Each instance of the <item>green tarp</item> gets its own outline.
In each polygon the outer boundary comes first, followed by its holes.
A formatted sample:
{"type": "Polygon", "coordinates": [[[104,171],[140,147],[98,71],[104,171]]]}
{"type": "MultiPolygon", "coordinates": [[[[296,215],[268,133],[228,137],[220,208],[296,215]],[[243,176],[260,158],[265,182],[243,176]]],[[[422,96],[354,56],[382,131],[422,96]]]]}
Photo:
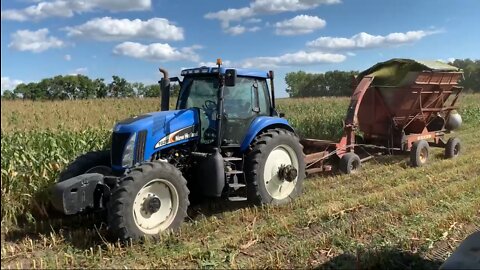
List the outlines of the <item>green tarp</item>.
{"type": "Polygon", "coordinates": [[[375,76],[373,83],[374,86],[395,87],[409,85],[415,80],[419,72],[426,71],[461,71],[457,68],[439,61],[422,61],[407,59],[392,59],[388,61],[379,63],[360,73],[358,77],[359,82],[364,76],[369,75],[375,76]]]}

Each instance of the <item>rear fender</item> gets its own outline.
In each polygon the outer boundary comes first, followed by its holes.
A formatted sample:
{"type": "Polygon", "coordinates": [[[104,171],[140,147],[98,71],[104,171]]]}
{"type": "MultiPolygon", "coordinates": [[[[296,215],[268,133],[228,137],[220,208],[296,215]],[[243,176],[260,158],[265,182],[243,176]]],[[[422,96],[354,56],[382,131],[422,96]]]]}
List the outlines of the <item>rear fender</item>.
{"type": "Polygon", "coordinates": [[[295,132],[286,119],[277,117],[262,116],[256,118],[251,124],[243,141],[240,147],[240,151],[243,152],[247,151],[249,146],[255,137],[260,133],[265,130],[275,128],[282,128],[290,131],[295,132]]]}

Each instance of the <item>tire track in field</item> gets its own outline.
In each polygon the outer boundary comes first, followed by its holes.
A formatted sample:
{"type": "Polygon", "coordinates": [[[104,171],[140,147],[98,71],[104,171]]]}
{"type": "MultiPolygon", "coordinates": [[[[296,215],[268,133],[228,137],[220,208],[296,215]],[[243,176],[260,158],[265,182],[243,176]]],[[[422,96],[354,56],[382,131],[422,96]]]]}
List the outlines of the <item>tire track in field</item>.
{"type": "MultiPolygon", "coordinates": [[[[241,256],[237,259],[248,261],[251,254],[257,261],[259,258],[266,258],[273,254],[288,250],[291,246],[288,241],[280,241],[272,239],[264,242],[249,249],[242,251],[243,256],[241,256]]],[[[336,225],[328,224],[333,221],[328,221],[321,224],[314,225],[307,230],[299,228],[296,228],[290,233],[300,239],[307,239],[311,241],[328,238],[340,224],[336,225]],[[330,229],[330,232],[325,232],[326,230],[330,229]]],[[[392,213],[392,211],[383,211],[378,214],[371,214],[379,209],[374,209],[362,208],[361,210],[353,212],[350,214],[347,213],[347,217],[338,221],[344,224],[348,221],[353,221],[348,224],[352,227],[362,224],[373,222],[374,220],[379,219],[377,222],[389,217],[388,213],[392,213]]],[[[446,190],[457,187],[460,183],[459,181],[449,181],[450,185],[445,185],[430,196],[432,197],[446,190]]],[[[407,192],[405,197],[399,198],[406,202],[400,205],[403,206],[409,202],[409,198],[425,194],[415,194],[407,192]]],[[[396,201],[397,205],[399,204],[395,197],[392,197],[388,202],[396,201]]],[[[400,213],[394,213],[400,217],[404,215],[400,213]]],[[[390,219],[396,219],[395,215],[391,215],[390,219]]],[[[428,187],[425,187],[423,192],[426,193],[428,187]]],[[[347,229],[341,226],[340,225],[340,228],[347,229]]],[[[389,190],[383,192],[387,193],[389,190]]],[[[379,226],[383,226],[380,223],[379,226]]],[[[465,179],[462,183],[466,181],[465,179]]]]}

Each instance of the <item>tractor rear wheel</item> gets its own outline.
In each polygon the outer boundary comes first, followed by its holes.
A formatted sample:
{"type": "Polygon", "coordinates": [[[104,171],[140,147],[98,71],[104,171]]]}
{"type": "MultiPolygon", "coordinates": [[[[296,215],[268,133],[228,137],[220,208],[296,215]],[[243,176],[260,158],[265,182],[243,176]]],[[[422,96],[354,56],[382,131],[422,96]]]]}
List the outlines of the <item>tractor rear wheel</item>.
{"type": "Polygon", "coordinates": [[[461,148],[461,143],[459,138],[453,137],[448,140],[445,149],[445,157],[448,158],[455,158],[460,154],[461,148]]]}
{"type": "Polygon", "coordinates": [[[121,241],[134,240],[139,240],[144,237],[154,238],[164,231],[178,229],[187,215],[187,209],[189,205],[187,182],[178,169],[169,163],[158,161],[155,161],[146,163],[134,168],[120,180],[120,184],[112,193],[108,206],[108,221],[109,231],[114,240],[120,239],[121,241]]]}
{"type": "Polygon", "coordinates": [[[102,151],[98,151],[90,152],[84,154],[80,156],[67,166],[67,168],[60,173],[59,177],[58,182],[61,182],[76,176],[87,173],[99,173],[103,175],[110,175],[112,172],[111,168],[111,164],[110,151],[106,150],[102,151]]]}
{"type": "Polygon", "coordinates": [[[342,173],[347,174],[351,174],[356,172],[360,170],[361,166],[361,161],[358,155],[354,153],[350,152],[342,156],[339,163],[339,168],[342,173]]]}
{"type": "Polygon", "coordinates": [[[429,145],[427,141],[423,140],[420,140],[413,143],[410,152],[410,165],[413,167],[420,167],[424,165],[428,162],[429,154],[429,145]]]}
{"type": "Polygon", "coordinates": [[[247,196],[249,201],[255,204],[284,204],[299,196],[302,191],[303,181],[305,177],[305,166],[303,158],[303,150],[298,138],[294,133],[283,129],[271,129],[257,136],[251,145],[245,161],[245,172],[247,180],[247,196]]]}

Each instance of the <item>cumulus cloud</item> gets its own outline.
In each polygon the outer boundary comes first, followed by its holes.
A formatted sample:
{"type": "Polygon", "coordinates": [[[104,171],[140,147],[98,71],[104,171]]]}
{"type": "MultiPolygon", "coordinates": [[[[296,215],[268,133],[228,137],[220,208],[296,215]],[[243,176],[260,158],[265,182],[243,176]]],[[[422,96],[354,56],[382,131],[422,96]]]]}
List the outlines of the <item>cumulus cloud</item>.
{"type": "Polygon", "coordinates": [[[208,19],[216,19],[220,21],[223,28],[227,28],[232,21],[238,21],[258,15],[263,14],[273,14],[278,13],[312,9],[322,5],[336,4],[341,3],[341,0],[255,0],[250,3],[248,7],[234,8],[207,13],[204,17],[208,19]]]}
{"type": "Polygon", "coordinates": [[[237,35],[243,34],[245,32],[255,32],[260,30],[260,27],[256,26],[248,28],[244,26],[240,25],[236,25],[236,26],[224,28],[224,32],[234,36],[237,35]]]}
{"type": "Polygon", "coordinates": [[[346,55],[339,54],[316,52],[311,52],[300,51],[293,53],[288,53],[283,55],[271,57],[259,57],[251,58],[244,60],[241,64],[242,67],[249,68],[255,67],[262,68],[266,67],[289,66],[295,66],[310,65],[332,63],[337,63],[342,62],[346,59],[346,55]]]}
{"type": "Polygon", "coordinates": [[[1,80],[1,91],[3,94],[3,91],[8,90],[14,90],[16,87],[18,85],[22,83],[23,83],[23,81],[14,79],[12,79],[9,77],[3,77],[2,75],[1,80]]]}
{"type": "Polygon", "coordinates": [[[64,56],[64,60],[69,61],[71,61],[72,58],[71,55],[67,54],[65,55],[64,56]]]}
{"type": "Polygon", "coordinates": [[[379,35],[373,35],[363,32],[357,34],[349,38],[337,37],[321,37],[307,43],[308,47],[319,49],[338,50],[344,50],[368,48],[384,47],[389,46],[398,45],[415,42],[429,35],[437,33],[439,31],[428,31],[421,30],[417,31],[410,31],[403,33],[391,33],[385,36],[379,35]]]}
{"type": "Polygon", "coordinates": [[[151,8],[151,0],[91,0],[87,1],[67,0],[54,0],[52,1],[41,1],[35,4],[22,9],[10,9],[1,11],[1,16],[2,20],[26,21],[35,20],[39,20],[51,17],[71,17],[76,13],[90,12],[99,9],[113,12],[128,11],[146,10],[151,8]]]}
{"type": "Polygon", "coordinates": [[[162,18],[152,18],[145,21],[138,19],[131,20],[129,19],[116,19],[109,17],[103,17],[90,20],[81,25],[65,28],[68,36],[75,37],[87,38],[101,41],[105,41],[146,38],[165,40],[183,40],[184,38],[183,29],[172,24],[169,20],[162,18]]]}
{"type": "Polygon", "coordinates": [[[155,61],[163,61],[161,62],[180,60],[199,61],[199,57],[195,50],[202,48],[199,46],[195,46],[180,48],[180,49],[173,47],[168,44],[164,43],[154,43],[146,45],[144,44],[133,42],[123,42],[115,47],[113,50],[114,54],[126,56],[134,58],[155,61]]]}
{"type": "Polygon", "coordinates": [[[295,35],[306,34],[311,33],[316,30],[325,27],[326,21],[316,16],[302,15],[298,15],[293,18],[279,22],[275,24],[276,31],[274,32],[278,35],[295,35]]]}
{"type": "Polygon", "coordinates": [[[60,48],[65,46],[65,43],[61,40],[57,38],[52,36],[48,36],[49,32],[48,28],[43,28],[36,31],[24,30],[19,30],[11,35],[11,42],[7,47],[20,51],[29,51],[37,53],[53,48],[60,48]]]}

